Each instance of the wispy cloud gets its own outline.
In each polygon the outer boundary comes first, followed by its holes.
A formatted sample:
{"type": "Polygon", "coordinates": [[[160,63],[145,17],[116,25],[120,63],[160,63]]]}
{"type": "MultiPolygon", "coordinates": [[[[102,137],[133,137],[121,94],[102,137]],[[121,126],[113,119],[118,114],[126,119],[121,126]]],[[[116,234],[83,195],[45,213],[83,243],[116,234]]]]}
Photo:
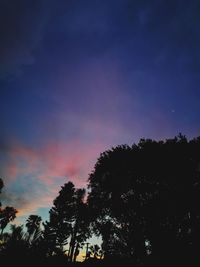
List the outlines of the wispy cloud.
{"type": "Polygon", "coordinates": [[[78,187],[82,187],[86,186],[87,179],[100,152],[105,149],[105,144],[99,142],[85,143],[75,140],[68,143],[50,143],[44,147],[36,148],[27,147],[23,144],[16,143],[11,146],[7,152],[7,160],[1,170],[1,174],[5,182],[5,188],[1,197],[3,204],[15,206],[19,211],[19,216],[23,216],[26,214],[35,213],[39,208],[50,207],[54,198],[56,197],[61,186],[66,182],[70,180],[78,187]]]}

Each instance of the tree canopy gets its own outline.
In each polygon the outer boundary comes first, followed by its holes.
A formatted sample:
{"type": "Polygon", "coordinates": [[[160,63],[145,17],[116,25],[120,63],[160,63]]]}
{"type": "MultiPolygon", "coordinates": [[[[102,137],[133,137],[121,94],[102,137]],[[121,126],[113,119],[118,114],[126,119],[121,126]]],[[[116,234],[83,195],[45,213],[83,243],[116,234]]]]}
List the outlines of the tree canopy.
{"type": "MultiPolygon", "coordinates": [[[[87,244],[85,260],[95,262],[99,259],[108,264],[120,263],[124,264],[133,263],[137,266],[196,266],[200,265],[199,252],[200,228],[200,136],[189,141],[184,135],[180,134],[174,138],[161,141],[157,141],[149,139],[141,139],[139,143],[131,146],[125,145],[120,145],[101,153],[89,177],[87,190],[83,188],[76,188],[73,183],[69,181],[62,186],[49,212],[49,220],[42,223],[41,217],[37,215],[30,215],[26,222],[27,232],[23,231],[23,226],[12,226],[11,233],[3,233],[6,225],[16,217],[16,210],[12,207],[0,208],[0,223],[2,244],[0,248],[0,255],[14,255],[14,250],[18,255],[27,255],[27,257],[49,259],[58,258],[64,262],[75,262],[82,247],[87,244]],[[101,236],[103,242],[101,248],[95,244],[89,245],[87,239],[93,235],[101,236]]],[[[3,187],[3,182],[0,178],[0,191],[3,187]]]]}
{"type": "Polygon", "coordinates": [[[89,192],[88,202],[90,207],[94,214],[93,221],[94,228],[96,232],[102,235],[105,247],[109,256],[119,256],[129,258],[141,263],[146,261],[150,254],[158,260],[172,258],[174,253],[179,254],[186,250],[188,256],[191,252],[194,257],[200,235],[200,154],[200,137],[189,141],[181,134],[173,139],[169,139],[165,141],[156,141],[149,139],[141,139],[138,145],[129,146],[125,145],[118,146],[101,154],[89,179],[89,192]]]}
{"type": "MultiPolygon", "coordinates": [[[[5,229],[9,222],[13,221],[16,217],[17,210],[15,208],[8,206],[7,206],[4,208],[2,208],[2,205],[0,201],[0,226],[1,232],[0,234],[2,237],[3,233],[4,229],[5,229]]],[[[0,177],[0,194],[1,192],[1,191],[4,186],[3,180],[0,177]]]]}

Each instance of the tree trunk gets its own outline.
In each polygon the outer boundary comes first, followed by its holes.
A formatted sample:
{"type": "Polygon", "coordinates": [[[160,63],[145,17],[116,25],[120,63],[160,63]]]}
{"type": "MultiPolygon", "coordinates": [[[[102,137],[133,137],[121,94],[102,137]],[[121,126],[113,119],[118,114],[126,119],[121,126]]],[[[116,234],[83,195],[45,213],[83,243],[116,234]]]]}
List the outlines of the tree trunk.
{"type": "Polygon", "coordinates": [[[77,223],[75,223],[73,231],[71,240],[70,245],[71,243],[70,248],[69,261],[72,262],[74,257],[75,245],[76,241],[77,229],[77,223]]]}
{"type": "Polygon", "coordinates": [[[70,257],[69,255],[70,262],[72,262],[74,257],[75,245],[75,236],[73,236],[73,237],[70,250],[70,257]]]}
{"type": "Polygon", "coordinates": [[[73,262],[76,262],[76,259],[78,255],[77,253],[79,245],[77,241],[76,245],[73,258],[73,262]]]}
{"type": "Polygon", "coordinates": [[[0,237],[2,238],[3,234],[4,228],[2,228],[1,231],[0,237]]]}
{"type": "Polygon", "coordinates": [[[71,238],[69,245],[68,256],[68,261],[70,261],[71,250],[72,242],[72,235],[71,238]]]}
{"type": "Polygon", "coordinates": [[[89,243],[87,241],[86,246],[86,251],[85,260],[88,259],[88,255],[89,243]]]}

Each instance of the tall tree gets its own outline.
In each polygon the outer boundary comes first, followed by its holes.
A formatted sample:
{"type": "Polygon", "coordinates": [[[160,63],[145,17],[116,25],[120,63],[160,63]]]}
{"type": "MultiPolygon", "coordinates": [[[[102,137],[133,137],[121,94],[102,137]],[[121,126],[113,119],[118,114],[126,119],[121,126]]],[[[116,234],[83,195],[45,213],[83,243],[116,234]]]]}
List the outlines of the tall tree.
{"type": "Polygon", "coordinates": [[[76,259],[78,249],[82,246],[84,242],[89,236],[90,235],[89,230],[89,217],[88,208],[86,202],[84,201],[85,199],[86,193],[85,189],[76,189],[74,195],[74,211],[72,215],[73,217],[73,221],[71,229],[71,234],[69,250],[69,257],[70,261],[75,261],[76,259]]]}
{"type": "Polygon", "coordinates": [[[26,221],[26,225],[28,234],[28,239],[31,244],[32,240],[34,240],[35,241],[39,235],[40,231],[40,227],[42,219],[40,216],[36,215],[30,215],[26,221]]]}
{"type": "Polygon", "coordinates": [[[79,246],[89,235],[88,227],[89,223],[87,216],[87,205],[84,201],[85,195],[85,189],[75,189],[73,182],[69,182],[62,186],[58,196],[53,202],[54,206],[50,209],[50,220],[44,224],[44,235],[49,239],[49,243],[51,247],[51,253],[56,253],[56,249],[60,248],[59,249],[64,252],[67,244],[69,248],[68,253],[69,260],[71,261],[75,260],[77,252],[75,248],[79,246]]]}
{"type": "Polygon", "coordinates": [[[5,208],[1,210],[0,216],[0,220],[1,236],[2,236],[4,230],[8,223],[14,220],[16,217],[17,210],[15,208],[7,206],[6,208],[5,206],[5,208]]]}
{"type": "Polygon", "coordinates": [[[196,138],[190,141],[181,134],[173,139],[169,139],[165,141],[156,141],[148,139],[141,139],[139,143],[132,146],[122,145],[102,153],[96,164],[94,169],[89,178],[89,187],[90,193],[88,198],[88,202],[93,215],[93,228],[102,235],[104,243],[110,244],[105,247],[105,255],[115,253],[119,255],[118,250],[123,256],[133,258],[138,262],[144,262],[148,256],[146,243],[151,247],[151,254],[160,261],[164,259],[172,258],[174,254],[178,255],[180,251],[188,252],[184,254],[194,253],[198,247],[197,241],[200,237],[199,225],[200,207],[200,138],[196,138]],[[113,234],[111,240],[109,232],[113,234]]]}
{"type": "MultiPolygon", "coordinates": [[[[8,206],[4,208],[3,209],[0,201],[0,227],[1,231],[0,236],[1,238],[3,234],[3,232],[8,223],[14,220],[16,217],[17,210],[15,208],[8,206]]],[[[3,181],[0,177],[0,194],[1,192],[1,191],[4,185],[3,181]]]]}
{"type": "MultiPolygon", "coordinates": [[[[1,191],[4,186],[3,180],[0,178],[0,194],[1,192],[1,191]]],[[[0,213],[1,211],[1,201],[0,203],[0,213]]]]}
{"type": "Polygon", "coordinates": [[[0,177],[0,194],[1,192],[1,191],[4,185],[3,181],[0,177]]]}

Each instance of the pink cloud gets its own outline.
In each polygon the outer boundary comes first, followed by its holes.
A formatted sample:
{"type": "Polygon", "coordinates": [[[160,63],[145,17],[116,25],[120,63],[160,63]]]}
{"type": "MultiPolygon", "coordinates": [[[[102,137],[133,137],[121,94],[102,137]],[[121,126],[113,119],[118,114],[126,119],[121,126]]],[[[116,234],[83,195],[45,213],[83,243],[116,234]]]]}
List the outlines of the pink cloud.
{"type": "Polygon", "coordinates": [[[66,182],[70,180],[74,183],[76,187],[85,187],[87,181],[88,175],[91,171],[96,160],[103,148],[105,144],[90,144],[90,145],[82,143],[79,141],[75,140],[68,143],[60,143],[50,142],[41,148],[33,148],[17,143],[11,146],[8,153],[9,159],[4,167],[4,175],[6,183],[7,193],[9,196],[9,190],[12,191],[17,182],[20,187],[22,192],[20,193],[22,198],[24,197],[26,201],[19,201],[19,204],[15,201],[16,197],[13,198],[13,202],[11,202],[19,211],[18,216],[21,216],[36,212],[39,207],[51,207],[53,199],[57,196],[61,186],[66,182]]]}
{"type": "Polygon", "coordinates": [[[53,95],[55,103],[58,107],[54,113],[51,113],[51,119],[43,120],[38,123],[38,129],[47,136],[53,136],[51,140],[43,137],[43,145],[34,148],[15,141],[10,143],[10,148],[8,152],[9,158],[4,167],[3,173],[10,188],[18,181],[26,192],[27,179],[32,179],[28,186],[31,187],[31,183],[35,183],[35,187],[31,190],[36,193],[42,189],[42,193],[36,196],[23,192],[26,196],[27,202],[20,207],[20,214],[33,211],[39,207],[44,206],[51,205],[54,198],[63,184],[71,179],[77,187],[85,187],[87,182],[88,176],[92,170],[97,159],[100,153],[112,146],[122,143],[126,143],[130,136],[122,123],[124,119],[123,114],[129,100],[121,86],[120,75],[120,71],[117,66],[111,62],[102,61],[98,63],[94,60],[77,70],[76,74],[68,75],[63,76],[70,80],[66,83],[72,85],[72,90],[78,88],[83,88],[84,92],[83,96],[85,100],[82,111],[78,102],[80,100],[75,93],[70,103],[77,104],[76,110],[66,106],[67,89],[65,90],[65,79],[56,82],[62,93],[62,97],[58,94],[53,95]]]}
{"type": "Polygon", "coordinates": [[[14,178],[17,177],[19,171],[16,163],[13,162],[13,164],[9,164],[6,168],[6,172],[7,176],[8,177],[12,179],[16,179],[14,178]]]}
{"type": "Polygon", "coordinates": [[[69,144],[65,143],[57,145],[53,144],[49,144],[42,148],[36,149],[20,146],[11,147],[9,153],[9,160],[7,164],[4,169],[4,172],[9,181],[13,182],[12,181],[22,174],[33,174],[38,178],[44,181],[48,186],[49,179],[58,179],[58,177],[65,177],[68,179],[74,179],[77,177],[87,179],[87,175],[92,162],[98,155],[100,151],[101,145],[93,147],[86,144],[86,145],[76,142],[76,144],[71,143],[69,144]]]}

